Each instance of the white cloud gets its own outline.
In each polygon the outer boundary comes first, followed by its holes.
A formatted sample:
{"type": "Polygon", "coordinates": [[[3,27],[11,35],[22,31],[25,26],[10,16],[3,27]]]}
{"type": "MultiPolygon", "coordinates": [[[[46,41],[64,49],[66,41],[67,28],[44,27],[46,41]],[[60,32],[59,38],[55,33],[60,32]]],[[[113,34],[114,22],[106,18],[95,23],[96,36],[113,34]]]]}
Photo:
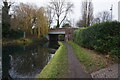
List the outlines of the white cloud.
{"type": "MultiPolygon", "coordinates": [[[[116,21],[118,18],[118,1],[120,1],[120,0],[92,0],[94,9],[94,15],[98,13],[98,12],[105,11],[105,10],[110,11],[111,5],[112,3],[113,5],[113,16],[115,17],[113,17],[116,21]]],[[[74,4],[74,8],[73,13],[70,17],[72,20],[73,18],[75,23],[76,22],[80,19],[81,13],[81,1],[85,1],[83,0],[69,0],[67,1],[72,1],[74,4]]],[[[50,0],[11,0],[18,3],[20,2],[29,3],[33,3],[39,6],[46,6],[50,0]]]]}

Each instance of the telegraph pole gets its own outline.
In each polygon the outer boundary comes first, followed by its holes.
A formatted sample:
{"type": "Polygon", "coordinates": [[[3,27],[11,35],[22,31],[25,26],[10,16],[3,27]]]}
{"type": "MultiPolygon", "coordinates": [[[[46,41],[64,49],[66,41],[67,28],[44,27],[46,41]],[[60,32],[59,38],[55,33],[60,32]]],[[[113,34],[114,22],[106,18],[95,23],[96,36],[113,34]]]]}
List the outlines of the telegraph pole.
{"type": "Polygon", "coordinates": [[[113,5],[111,5],[111,10],[110,8],[111,14],[111,20],[112,22],[112,17],[113,5]]]}

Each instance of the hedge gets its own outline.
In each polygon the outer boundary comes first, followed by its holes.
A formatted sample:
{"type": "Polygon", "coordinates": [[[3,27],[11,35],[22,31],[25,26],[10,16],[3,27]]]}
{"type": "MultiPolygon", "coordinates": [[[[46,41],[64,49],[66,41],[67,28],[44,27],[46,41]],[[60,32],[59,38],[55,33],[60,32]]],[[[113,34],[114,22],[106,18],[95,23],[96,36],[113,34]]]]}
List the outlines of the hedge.
{"type": "Polygon", "coordinates": [[[93,49],[102,53],[106,53],[111,55],[113,57],[119,59],[120,57],[120,22],[114,21],[112,22],[110,22],[98,23],[92,26],[87,27],[87,28],[76,30],[73,35],[73,40],[78,44],[84,47],[91,49],[93,49]]]}
{"type": "Polygon", "coordinates": [[[9,33],[9,38],[17,39],[23,37],[23,32],[24,31],[20,30],[15,29],[17,30],[11,29],[9,33]]]}

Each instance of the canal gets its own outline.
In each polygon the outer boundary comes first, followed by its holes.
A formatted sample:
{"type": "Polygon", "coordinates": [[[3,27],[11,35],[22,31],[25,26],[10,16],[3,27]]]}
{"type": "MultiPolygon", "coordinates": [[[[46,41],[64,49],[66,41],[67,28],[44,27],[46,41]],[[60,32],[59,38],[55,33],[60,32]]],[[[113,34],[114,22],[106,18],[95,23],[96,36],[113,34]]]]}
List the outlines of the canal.
{"type": "Polygon", "coordinates": [[[3,46],[2,57],[2,65],[3,63],[2,67],[3,73],[2,71],[3,78],[13,78],[11,79],[18,78],[33,78],[40,73],[45,66],[50,60],[53,56],[58,47],[59,47],[58,44],[55,43],[54,45],[52,42],[52,44],[48,42],[48,43],[45,44],[41,46],[42,45],[33,45],[35,44],[27,45],[11,45],[3,46]],[[53,46],[50,46],[51,45],[53,46]]]}

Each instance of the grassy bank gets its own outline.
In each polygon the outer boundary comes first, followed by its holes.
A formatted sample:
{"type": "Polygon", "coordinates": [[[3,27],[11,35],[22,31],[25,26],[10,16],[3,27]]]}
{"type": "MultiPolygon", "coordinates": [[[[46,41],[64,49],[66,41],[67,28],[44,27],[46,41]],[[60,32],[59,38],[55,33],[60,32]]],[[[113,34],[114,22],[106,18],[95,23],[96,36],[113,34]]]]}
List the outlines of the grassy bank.
{"type": "Polygon", "coordinates": [[[79,60],[83,65],[86,72],[90,73],[101,69],[109,66],[114,63],[109,57],[106,57],[102,55],[99,55],[95,52],[91,50],[83,48],[72,42],[68,42],[68,44],[70,44],[75,52],[76,55],[79,60]]]}
{"type": "Polygon", "coordinates": [[[22,38],[18,39],[12,39],[14,40],[10,39],[3,39],[2,41],[2,45],[7,45],[16,44],[17,45],[28,44],[32,43],[32,40],[27,38],[22,38]]]}
{"type": "Polygon", "coordinates": [[[68,73],[68,62],[67,58],[68,60],[67,55],[67,51],[66,47],[63,43],[59,42],[60,46],[58,50],[56,52],[52,59],[50,61],[45,67],[42,71],[38,76],[35,77],[38,78],[63,78],[67,76],[66,74],[68,73]]]}
{"type": "Polygon", "coordinates": [[[2,44],[5,45],[15,44],[19,45],[23,45],[27,44],[25,45],[29,44],[33,44],[31,43],[37,44],[41,44],[41,45],[48,41],[46,38],[42,37],[43,38],[38,38],[34,39],[26,38],[15,39],[11,40],[5,39],[2,40],[2,44]]]}

